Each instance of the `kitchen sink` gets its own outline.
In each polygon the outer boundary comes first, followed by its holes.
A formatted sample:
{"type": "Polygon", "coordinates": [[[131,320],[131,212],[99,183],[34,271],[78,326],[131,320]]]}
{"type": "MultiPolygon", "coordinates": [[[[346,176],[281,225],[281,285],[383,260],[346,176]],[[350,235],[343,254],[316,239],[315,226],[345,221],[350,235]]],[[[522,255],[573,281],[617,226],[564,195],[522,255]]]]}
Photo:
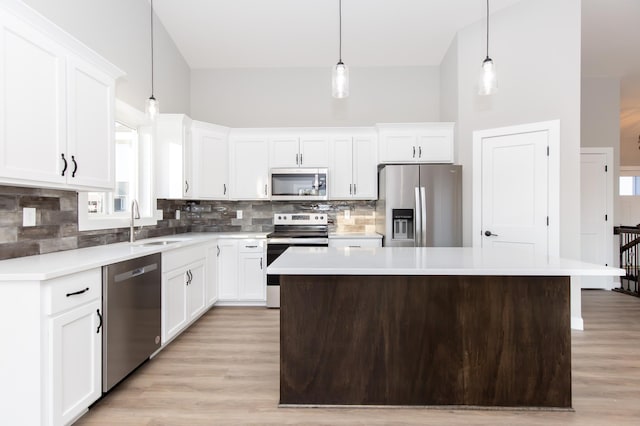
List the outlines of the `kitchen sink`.
{"type": "Polygon", "coordinates": [[[143,239],[143,241],[135,242],[134,245],[137,246],[145,247],[158,246],[163,246],[178,243],[183,241],[185,240],[179,239],[167,239],[165,240],[157,240],[145,242],[143,239]]]}

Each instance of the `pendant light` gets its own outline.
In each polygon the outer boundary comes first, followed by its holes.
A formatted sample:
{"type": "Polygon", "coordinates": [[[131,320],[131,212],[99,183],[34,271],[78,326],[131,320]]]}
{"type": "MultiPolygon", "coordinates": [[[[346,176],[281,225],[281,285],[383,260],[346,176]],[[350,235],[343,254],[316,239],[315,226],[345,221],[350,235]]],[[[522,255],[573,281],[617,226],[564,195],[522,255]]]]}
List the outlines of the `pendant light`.
{"type": "Polygon", "coordinates": [[[487,8],[486,6],[487,13],[486,36],[486,56],[482,63],[482,70],[479,81],[479,95],[491,95],[497,91],[497,82],[495,66],[492,59],[489,56],[489,0],[487,0],[487,8]]]}
{"type": "Polygon", "coordinates": [[[342,0],[339,0],[339,60],[333,69],[332,76],[332,96],[335,98],[346,98],[349,94],[349,73],[348,68],[342,61],[341,51],[342,49],[342,0]]]}
{"type": "Polygon", "coordinates": [[[149,119],[154,120],[156,116],[159,112],[159,105],[158,101],[154,98],[154,45],[153,22],[153,0],[150,0],[151,7],[150,11],[150,19],[151,58],[151,96],[146,100],[145,109],[146,114],[149,119]]]}

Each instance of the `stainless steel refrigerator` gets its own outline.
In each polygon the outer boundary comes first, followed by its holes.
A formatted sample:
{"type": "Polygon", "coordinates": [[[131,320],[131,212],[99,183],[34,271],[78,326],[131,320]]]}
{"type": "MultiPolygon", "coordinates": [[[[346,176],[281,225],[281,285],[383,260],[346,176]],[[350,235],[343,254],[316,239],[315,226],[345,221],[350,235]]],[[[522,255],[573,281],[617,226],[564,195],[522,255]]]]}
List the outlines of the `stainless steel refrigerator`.
{"type": "Polygon", "coordinates": [[[394,247],[453,247],[462,245],[462,170],[460,165],[428,164],[386,165],[379,170],[379,197],[376,210],[376,230],[383,235],[383,246],[394,247]]]}

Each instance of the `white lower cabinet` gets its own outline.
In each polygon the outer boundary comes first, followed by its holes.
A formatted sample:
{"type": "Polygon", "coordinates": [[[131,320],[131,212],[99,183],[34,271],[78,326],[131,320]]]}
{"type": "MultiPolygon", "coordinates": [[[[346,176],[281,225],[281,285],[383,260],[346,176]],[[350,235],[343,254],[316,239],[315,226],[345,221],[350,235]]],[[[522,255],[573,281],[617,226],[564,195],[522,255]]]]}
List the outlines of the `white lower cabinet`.
{"type": "Polygon", "coordinates": [[[264,305],[266,301],[266,270],[265,239],[220,239],[217,244],[220,249],[218,260],[219,296],[218,303],[228,305],[264,305]]]}
{"type": "Polygon", "coordinates": [[[0,352],[0,425],[35,425],[56,426],[70,424],[80,416],[101,396],[102,386],[102,278],[101,267],[48,280],[6,281],[0,283],[0,334],[2,341],[0,352]]]}
{"type": "Polygon", "coordinates": [[[68,424],[81,414],[95,401],[101,396],[102,347],[101,318],[101,300],[98,299],[53,317],[48,320],[51,339],[50,374],[52,387],[50,397],[51,401],[50,418],[49,425],[68,424]]]}
{"type": "Polygon", "coordinates": [[[166,344],[179,333],[191,322],[200,316],[207,309],[205,277],[206,251],[203,245],[181,249],[177,249],[163,253],[162,262],[162,345],[166,344]]]}
{"type": "Polygon", "coordinates": [[[220,250],[217,241],[214,241],[213,243],[207,246],[206,257],[206,271],[205,269],[206,277],[205,283],[206,288],[205,292],[206,296],[206,307],[209,308],[217,302],[218,298],[218,258],[220,250]]]}

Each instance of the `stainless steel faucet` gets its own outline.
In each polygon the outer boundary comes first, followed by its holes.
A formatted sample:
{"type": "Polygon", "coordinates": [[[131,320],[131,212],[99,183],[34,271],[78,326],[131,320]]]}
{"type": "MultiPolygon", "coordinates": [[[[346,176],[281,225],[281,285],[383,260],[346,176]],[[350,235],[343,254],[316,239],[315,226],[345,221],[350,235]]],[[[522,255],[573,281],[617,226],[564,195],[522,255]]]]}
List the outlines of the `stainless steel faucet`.
{"type": "Polygon", "coordinates": [[[139,208],[137,200],[133,199],[131,205],[131,210],[130,231],[130,243],[133,243],[135,241],[134,224],[134,220],[136,219],[140,219],[140,215],[139,208]]]}

